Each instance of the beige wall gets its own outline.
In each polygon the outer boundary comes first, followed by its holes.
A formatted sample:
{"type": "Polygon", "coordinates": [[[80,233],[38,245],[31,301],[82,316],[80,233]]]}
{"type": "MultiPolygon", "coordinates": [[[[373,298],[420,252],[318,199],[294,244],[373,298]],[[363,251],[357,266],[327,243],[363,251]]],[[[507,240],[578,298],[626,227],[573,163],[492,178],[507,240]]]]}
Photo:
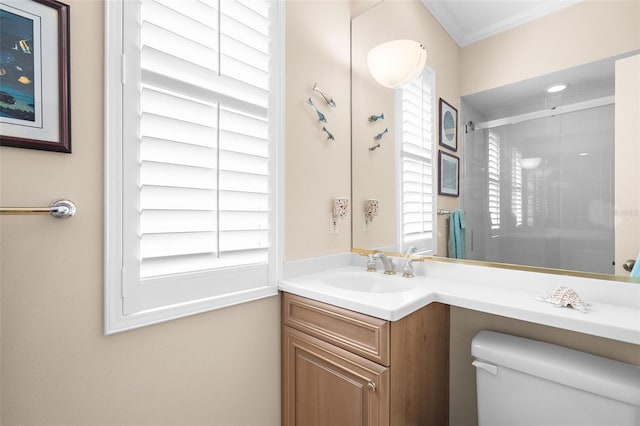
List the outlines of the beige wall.
{"type": "Polygon", "coordinates": [[[285,163],[285,261],[348,252],[351,247],[351,215],[339,224],[339,234],[330,234],[330,213],[333,199],[339,195],[351,198],[350,175],[351,152],[350,147],[350,7],[347,1],[320,0],[316,1],[287,1],[286,44],[285,163]],[[331,108],[312,89],[315,81],[325,93],[335,97],[336,108],[331,108]],[[326,115],[327,124],[320,123],[312,107],[305,102],[309,96],[318,108],[326,115]],[[335,137],[335,141],[328,141],[325,133],[321,130],[324,125],[335,137]]]}
{"type": "MultiPolygon", "coordinates": [[[[353,246],[360,248],[371,248],[393,246],[396,242],[396,225],[398,221],[396,215],[396,152],[394,102],[394,91],[381,86],[373,80],[366,67],[366,53],[373,47],[381,43],[396,39],[416,40],[425,46],[427,53],[427,66],[435,70],[436,98],[442,97],[459,110],[460,98],[458,87],[459,72],[458,47],[452,39],[419,0],[385,0],[356,17],[352,24],[353,68],[353,168],[352,173],[353,179],[354,219],[353,246]],[[363,209],[365,201],[370,198],[379,199],[379,215],[372,223],[368,231],[363,230],[363,209]],[[390,131],[382,139],[380,148],[372,152],[367,149],[373,145],[373,137],[387,127],[390,131]],[[385,113],[385,119],[374,123],[367,122],[369,115],[385,113]]],[[[446,222],[439,216],[438,225],[438,254],[446,256],[446,222]]],[[[454,209],[459,206],[460,198],[437,196],[437,208],[454,209]]]]}
{"type": "Polygon", "coordinates": [[[69,155],[5,147],[0,147],[0,206],[45,205],[59,198],[67,197],[77,203],[78,214],[69,220],[61,221],[48,217],[0,216],[1,304],[1,420],[2,425],[214,425],[279,425],[279,302],[275,297],[107,337],[103,337],[103,234],[103,1],[67,0],[71,7],[71,72],[73,153],[69,155]]]}
{"type": "Polygon", "coordinates": [[[615,185],[615,228],[625,230],[616,234],[615,243],[615,275],[627,276],[628,271],[623,270],[623,264],[630,259],[636,259],[640,250],[640,184],[640,171],[637,167],[640,161],[640,54],[616,62],[615,78],[616,83],[615,92],[616,99],[615,122],[615,162],[616,166],[615,185]]]}
{"type": "Polygon", "coordinates": [[[640,48],[640,2],[633,0],[588,0],[461,49],[460,63],[462,71],[460,75],[460,92],[462,96],[497,87],[631,51],[640,48]]]}

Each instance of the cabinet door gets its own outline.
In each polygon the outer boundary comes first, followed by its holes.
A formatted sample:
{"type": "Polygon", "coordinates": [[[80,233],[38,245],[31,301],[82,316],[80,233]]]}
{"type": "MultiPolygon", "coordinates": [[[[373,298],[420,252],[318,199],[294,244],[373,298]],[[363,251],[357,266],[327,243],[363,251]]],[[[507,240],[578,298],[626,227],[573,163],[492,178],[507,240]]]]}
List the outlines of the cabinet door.
{"type": "Polygon", "coordinates": [[[389,424],[389,372],[387,368],[325,342],[288,327],[283,327],[283,426],[356,426],[360,425],[385,426],[389,424]]]}

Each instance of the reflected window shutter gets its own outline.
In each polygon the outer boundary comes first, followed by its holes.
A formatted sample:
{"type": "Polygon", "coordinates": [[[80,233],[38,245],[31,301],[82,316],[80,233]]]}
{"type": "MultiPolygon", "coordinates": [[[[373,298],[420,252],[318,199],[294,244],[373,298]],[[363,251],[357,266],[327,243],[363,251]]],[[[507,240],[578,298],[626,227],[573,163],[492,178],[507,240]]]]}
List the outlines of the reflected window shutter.
{"type": "Polygon", "coordinates": [[[500,136],[491,130],[489,130],[488,135],[488,191],[489,213],[491,221],[491,230],[499,230],[501,226],[501,216],[500,214],[501,204],[500,191],[501,193],[500,176],[501,152],[501,147],[500,136]]]}
{"type": "Polygon", "coordinates": [[[512,152],[511,177],[511,212],[512,216],[515,220],[515,226],[518,227],[523,225],[523,177],[522,154],[517,148],[512,152]]]}
{"type": "Polygon", "coordinates": [[[421,76],[405,87],[401,89],[401,172],[402,215],[401,219],[403,251],[410,246],[416,246],[421,252],[433,250],[433,160],[434,130],[434,76],[432,71],[427,68],[421,76]]]}
{"type": "Polygon", "coordinates": [[[125,314],[237,293],[268,285],[268,264],[271,243],[270,143],[270,2],[261,0],[143,0],[124,4],[137,19],[136,25],[125,26],[125,63],[126,71],[124,104],[137,106],[137,114],[128,122],[125,114],[124,156],[137,159],[125,163],[125,218],[134,218],[124,224],[125,258],[125,314]],[[135,206],[127,210],[127,199],[135,206]]]}

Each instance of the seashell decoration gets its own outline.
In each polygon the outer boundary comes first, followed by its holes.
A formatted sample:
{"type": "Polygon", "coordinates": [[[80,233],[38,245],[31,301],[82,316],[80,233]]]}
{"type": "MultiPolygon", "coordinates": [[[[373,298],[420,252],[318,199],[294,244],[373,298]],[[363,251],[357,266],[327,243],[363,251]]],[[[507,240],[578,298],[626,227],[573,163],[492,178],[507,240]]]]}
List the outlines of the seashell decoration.
{"type": "Polygon", "coordinates": [[[587,311],[586,307],[591,305],[583,300],[573,289],[563,286],[559,286],[554,291],[543,296],[537,296],[536,299],[541,301],[550,303],[560,307],[570,307],[584,313],[588,312],[587,311]]]}

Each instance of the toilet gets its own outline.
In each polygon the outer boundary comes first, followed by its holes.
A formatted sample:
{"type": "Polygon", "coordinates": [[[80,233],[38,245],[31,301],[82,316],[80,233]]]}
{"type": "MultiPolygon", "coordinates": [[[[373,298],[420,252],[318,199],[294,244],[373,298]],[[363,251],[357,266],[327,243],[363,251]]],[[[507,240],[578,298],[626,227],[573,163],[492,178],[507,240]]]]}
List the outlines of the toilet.
{"type": "Polygon", "coordinates": [[[640,366],[628,364],[551,344],[490,331],[481,331],[472,340],[473,364],[476,368],[478,413],[478,426],[564,426],[568,425],[583,426],[640,426],[640,366]]]}

